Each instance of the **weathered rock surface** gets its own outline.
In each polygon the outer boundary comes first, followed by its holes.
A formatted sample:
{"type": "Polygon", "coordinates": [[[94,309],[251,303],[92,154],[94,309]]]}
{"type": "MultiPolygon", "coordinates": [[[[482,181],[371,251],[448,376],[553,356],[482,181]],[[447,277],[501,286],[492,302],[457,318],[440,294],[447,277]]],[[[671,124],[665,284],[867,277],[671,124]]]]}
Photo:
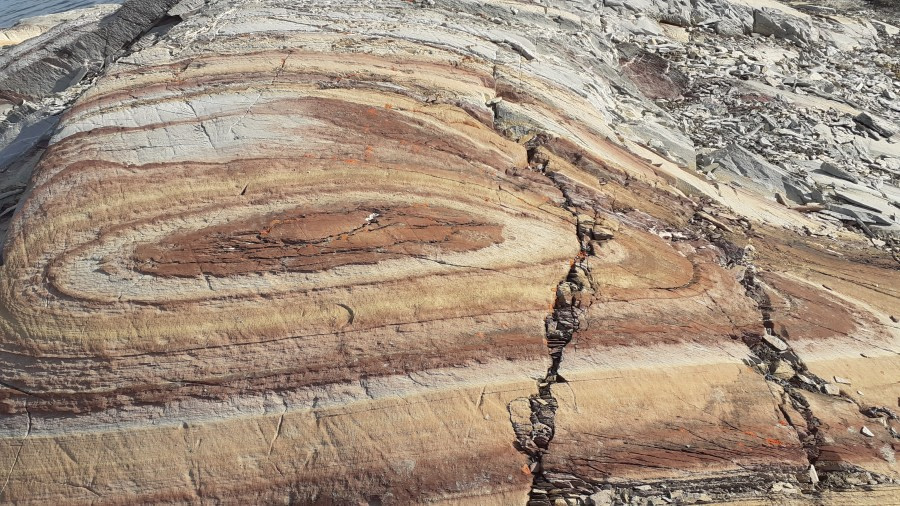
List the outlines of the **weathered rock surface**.
{"type": "Polygon", "coordinates": [[[37,16],[25,19],[8,28],[0,29],[0,47],[19,44],[27,40],[41,35],[55,28],[61,31],[72,30],[76,26],[95,21],[115,11],[119,6],[115,4],[100,4],[95,6],[52,14],[37,16]]]}
{"type": "MultiPolygon", "coordinates": [[[[0,77],[3,86],[23,96],[4,122],[4,184],[15,185],[0,211],[11,217],[0,274],[0,501],[14,503],[575,504],[645,504],[714,502],[889,503],[897,494],[900,275],[890,247],[800,212],[795,206],[826,203],[788,170],[737,144],[710,162],[746,184],[730,186],[697,171],[694,136],[670,104],[695,86],[690,75],[635,40],[696,29],[735,38],[758,29],[760,7],[777,23],[778,44],[832,44],[836,37],[811,17],[775,2],[526,2],[451,0],[411,2],[171,1],[130,2],[117,11],[122,24],[131,53],[105,66],[96,82],[80,81],[63,94],[29,85],[51,61],[42,49],[0,77]],[[772,194],[795,200],[785,207],[772,194]]],[[[855,172],[842,165],[809,175],[872,216],[888,215],[855,172]]],[[[51,42],[61,47],[97,39],[95,34],[51,42]]]]}
{"type": "Polygon", "coordinates": [[[30,100],[41,99],[70,87],[88,74],[96,72],[127,45],[152,27],[159,20],[165,16],[169,8],[177,4],[179,0],[155,0],[147,2],[130,2],[100,19],[95,18],[104,11],[90,11],[90,15],[58,26],[50,33],[15,46],[0,54],[0,66],[4,69],[0,79],[0,97],[20,97],[30,100]]]}

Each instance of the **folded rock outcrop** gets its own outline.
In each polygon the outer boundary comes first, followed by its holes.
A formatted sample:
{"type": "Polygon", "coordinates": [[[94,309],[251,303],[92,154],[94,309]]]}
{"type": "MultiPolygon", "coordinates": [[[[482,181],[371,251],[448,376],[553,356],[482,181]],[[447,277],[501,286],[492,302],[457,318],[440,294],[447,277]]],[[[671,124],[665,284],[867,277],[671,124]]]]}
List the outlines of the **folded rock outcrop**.
{"type": "MultiPolygon", "coordinates": [[[[746,187],[724,192],[694,171],[693,145],[667,112],[639,89],[650,82],[659,98],[682,94],[687,81],[641,50],[614,42],[606,28],[639,2],[607,2],[601,7],[576,2],[436,1],[343,2],[222,0],[205,2],[129,2],[117,13],[140,12],[127,34],[144,34],[165,15],[179,18],[133,43],[130,53],[107,66],[64,113],[13,211],[0,269],[0,499],[11,503],[586,504],[788,500],[860,504],[897,496],[900,279],[895,258],[846,230],[828,242],[806,234],[817,222],[746,187]]],[[[755,23],[750,2],[700,1],[680,9],[643,1],[667,26],[700,24],[710,12],[750,33],[755,23]]],[[[31,70],[3,75],[4,87],[27,95],[31,70]]],[[[799,16],[786,9],[780,27],[799,16]]]]}

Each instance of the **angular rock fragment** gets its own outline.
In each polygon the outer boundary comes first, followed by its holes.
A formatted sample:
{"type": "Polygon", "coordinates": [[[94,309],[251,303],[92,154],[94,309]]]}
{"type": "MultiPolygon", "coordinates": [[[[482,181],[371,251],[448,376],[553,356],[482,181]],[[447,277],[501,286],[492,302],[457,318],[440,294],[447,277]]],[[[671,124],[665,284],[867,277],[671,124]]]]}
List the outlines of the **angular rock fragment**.
{"type": "Polygon", "coordinates": [[[785,351],[788,349],[788,345],[781,339],[776,336],[767,334],[763,336],[763,340],[776,350],[781,351],[785,351]]]}
{"type": "Polygon", "coordinates": [[[890,138],[899,132],[900,132],[900,126],[892,122],[874,115],[867,112],[863,112],[853,118],[855,121],[874,131],[884,138],[890,138]]]}
{"type": "Polygon", "coordinates": [[[856,183],[859,182],[858,178],[848,172],[833,164],[834,163],[824,162],[819,167],[821,171],[832,176],[847,180],[848,181],[856,183]]]}
{"type": "Polygon", "coordinates": [[[840,395],[841,391],[838,386],[830,383],[827,383],[822,386],[822,391],[827,394],[836,396],[840,395]]]}
{"type": "Polygon", "coordinates": [[[736,144],[730,144],[724,148],[709,154],[706,158],[711,162],[717,163],[718,167],[713,173],[716,179],[734,183],[773,195],[779,195],[797,204],[806,204],[816,198],[813,192],[802,183],[792,179],[786,171],[769,163],[759,156],[736,144]]]}
{"type": "Polygon", "coordinates": [[[808,43],[815,42],[818,38],[818,33],[809,23],[797,18],[772,9],[763,8],[754,10],[753,15],[753,32],[765,36],[773,36],[777,38],[792,40],[799,43],[808,43]]]}

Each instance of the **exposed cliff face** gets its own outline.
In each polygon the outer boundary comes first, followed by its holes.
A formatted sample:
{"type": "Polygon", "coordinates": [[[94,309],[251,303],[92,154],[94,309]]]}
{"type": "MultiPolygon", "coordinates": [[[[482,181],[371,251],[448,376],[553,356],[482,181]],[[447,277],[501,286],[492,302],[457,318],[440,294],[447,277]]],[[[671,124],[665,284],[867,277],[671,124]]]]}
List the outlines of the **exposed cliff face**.
{"type": "MultiPolygon", "coordinates": [[[[676,120],[678,110],[649,97],[675,100],[694,84],[675,64],[621,35],[649,27],[704,26],[725,36],[768,32],[788,44],[834,48],[836,37],[809,16],[774,2],[662,2],[544,3],[478,1],[310,2],[221,0],[205,2],[145,2],[128,34],[143,34],[161,20],[166,26],[132,42],[130,53],[112,64],[68,107],[36,166],[8,229],[0,281],[0,501],[92,503],[177,502],[587,504],[785,500],[880,504],[897,494],[900,275],[888,244],[875,247],[858,234],[830,226],[831,240],[805,234],[826,225],[752,187],[715,184],[696,172],[695,146],[676,120]]],[[[33,80],[46,61],[38,49],[26,70],[33,80]]],[[[12,162],[17,174],[28,174],[38,155],[12,162]]]]}

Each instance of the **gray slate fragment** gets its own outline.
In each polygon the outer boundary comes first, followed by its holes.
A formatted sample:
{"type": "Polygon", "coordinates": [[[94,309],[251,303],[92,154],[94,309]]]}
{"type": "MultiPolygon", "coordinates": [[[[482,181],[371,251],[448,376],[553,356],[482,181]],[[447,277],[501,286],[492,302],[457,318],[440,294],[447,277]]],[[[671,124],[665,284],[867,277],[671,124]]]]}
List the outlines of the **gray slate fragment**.
{"type": "Polygon", "coordinates": [[[858,220],[864,223],[886,226],[890,226],[894,224],[880,215],[863,208],[849,204],[828,204],[828,210],[841,216],[842,221],[854,221],[858,220]]]}
{"type": "Polygon", "coordinates": [[[888,200],[880,196],[875,196],[869,193],[849,188],[835,188],[834,195],[837,199],[869,212],[888,216],[897,211],[893,208],[888,200]]]}
{"type": "Polygon", "coordinates": [[[855,176],[835,165],[829,162],[823,162],[819,168],[820,171],[829,175],[852,182],[857,183],[859,182],[858,178],[855,176]]]}
{"type": "Polygon", "coordinates": [[[758,9],[754,11],[753,32],[766,36],[773,36],[777,38],[791,40],[803,44],[817,41],[815,32],[810,24],[802,19],[769,9],[758,9]]]}
{"type": "Polygon", "coordinates": [[[735,20],[728,19],[726,20],[722,20],[715,23],[715,30],[717,34],[726,37],[736,37],[744,35],[744,29],[743,25],[735,20]]]}
{"type": "Polygon", "coordinates": [[[829,395],[840,395],[840,389],[836,385],[829,383],[825,383],[822,388],[823,388],[824,393],[828,394],[829,395]]]}
{"type": "Polygon", "coordinates": [[[716,178],[720,180],[737,182],[743,186],[754,187],[762,191],[781,195],[785,198],[797,204],[805,204],[816,199],[815,192],[799,181],[792,179],[788,172],[769,163],[763,158],[736,144],[731,144],[707,156],[709,163],[718,163],[719,167],[713,172],[716,178]]]}
{"type": "Polygon", "coordinates": [[[612,505],[615,499],[615,494],[613,490],[602,490],[593,494],[589,498],[590,504],[594,506],[608,506],[612,505]]]}
{"type": "Polygon", "coordinates": [[[876,116],[867,112],[863,112],[853,118],[854,120],[874,131],[884,138],[889,138],[900,132],[900,127],[889,120],[876,116]]]}
{"type": "Polygon", "coordinates": [[[776,336],[767,334],[763,336],[763,340],[768,344],[774,348],[779,351],[785,351],[788,349],[788,345],[783,340],[776,336]]]}
{"type": "Polygon", "coordinates": [[[0,122],[0,171],[5,172],[11,164],[20,159],[37,144],[49,139],[59,120],[59,115],[50,113],[44,110],[35,110],[23,106],[8,116],[5,121],[0,122]]]}

